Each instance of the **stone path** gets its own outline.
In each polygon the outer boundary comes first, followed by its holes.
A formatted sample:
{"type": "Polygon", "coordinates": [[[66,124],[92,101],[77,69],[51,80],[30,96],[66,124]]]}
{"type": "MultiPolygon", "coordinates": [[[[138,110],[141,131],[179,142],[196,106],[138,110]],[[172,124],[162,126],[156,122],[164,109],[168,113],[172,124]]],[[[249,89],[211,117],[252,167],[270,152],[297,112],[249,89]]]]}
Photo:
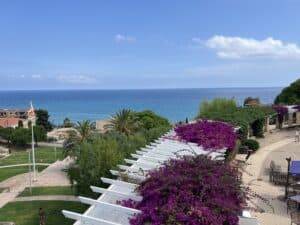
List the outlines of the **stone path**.
{"type": "MultiPolygon", "coordinates": [[[[290,132],[283,132],[281,133],[274,134],[260,141],[263,147],[250,157],[244,168],[243,177],[243,183],[251,189],[253,196],[249,201],[249,205],[259,210],[265,211],[263,213],[255,212],[251,212],[252,216],[256,217],[261,225],[285,225],[290,223],[290,218],[286,211],[286,203],[278,199],[279,196],[283,196],[284,192],[284,186],[276,186],[269,182],[264,169],[269,166],[268,159],[272,159],[276,162],[290,156],[289,150],[291,151],[290,145],[294,145],[294,139],[290,132]],[[280,157],[276,157],[275,151],[283,152],[280,157]]],[[[299,152],[298,159],[300,159],[300,150],[299,152]]],[[[300,142],[299,147],[300,149],[300,142]]]]}
{"type": "MultiPolygon", "coordinates": [[[[69,180],[66,173],[63,171],[71,162],[70,158],[66,158],[66,159],[62,161],[58,161],[52,164],[40,173],[37,174],[37,180],[31,184],[34,186],[70,186],[69,180]]],[[[0,188],[6,188],[8,191],[0,193],[0,208],[7,204],[9,202],[13,201],[18,195],[21,192],[27,187],[29,186],[29,173],[24,173],[26,174],[21,174],[10,178],[1,182],[0,183],[0,188]]]]}
{"type": "Polygon", "coordinates": [[[63,201],[74,201],[76,202],[80,200],[75,196],[69,195],[42,195],[40,196],[34,196],[18,197],[12,200],[12,202],[29,201],[48,201],[52,200],[63,201]]]}

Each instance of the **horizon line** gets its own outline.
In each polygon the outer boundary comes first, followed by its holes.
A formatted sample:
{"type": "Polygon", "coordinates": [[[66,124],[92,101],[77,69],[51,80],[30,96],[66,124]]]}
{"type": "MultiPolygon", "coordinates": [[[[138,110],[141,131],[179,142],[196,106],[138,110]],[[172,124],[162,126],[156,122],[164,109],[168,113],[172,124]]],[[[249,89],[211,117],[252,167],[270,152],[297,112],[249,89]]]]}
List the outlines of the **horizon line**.
{"type": "Polygon", "coordinates": [[[257,86],[259,87],[251,86],[236,86],[234,87],[189,87],[171,88],[173,87],[167,88],[106,88],[102,89],[94,88],[89,89],[79,88],[60,88],[54,89],[56,88],[50,89],[52,88],[42,89],[10,89],[0,90],[0,92],[9,91],[113,91],[140,90],[177,90],[196,89],[229,89],[234,88],[232,89],[243,88],[283,88],[283,86],[257,86]]]}

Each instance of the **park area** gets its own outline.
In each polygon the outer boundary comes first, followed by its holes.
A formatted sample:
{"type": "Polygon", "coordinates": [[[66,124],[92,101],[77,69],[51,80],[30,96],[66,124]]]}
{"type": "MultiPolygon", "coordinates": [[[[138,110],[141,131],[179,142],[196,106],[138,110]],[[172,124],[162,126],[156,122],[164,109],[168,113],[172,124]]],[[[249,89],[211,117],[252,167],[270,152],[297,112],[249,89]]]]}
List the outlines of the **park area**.
{"type": "Polygon", "coordinates": [[[65,208],[79,212],[84,212],[86,206],[78,202],[75,189],[70,186],[68,178],[65,171],[69,162],[68,160],[64,160],[63,152],[61,148],[47,147],[40,146],[35,149],[35,154],[37,174],[37,180],[33,182],[31,189],[29,183],[29,169],[32,169],[28,165],[30,150],[16,150],[12,149],[11,154],[7,157],[0,160],[0,222],[13,222],[18,225],[38,225],[38,212],[39,208],[43,208],[46,216],[46,224],[56,224],[65,225],[72,224],[71,220],[67,219],[62,215],[61,210],[65,208]]]}
{"type": "Polygon", "coordinates": [[[38,225],[38,210],[41,206],[44,210],[46,215],[46,224],[53,225],[71,225],[74,221],[67,219],[62,215],[61,210],[66,209],[78,212],[83,212],[87,207],[79,202],[53,201],[29,201],[25,202],[13,202],[9,203],[2,208],[0,208],[0,221],[14,221],[18,225],[38,225]]]}
{"type": "MultiPolygon", "coordinates": [[[[1,182],[13,176],[15,176],[19,174],[27,173],[29,170],[29,165],[28,167],[29,159],[29,151],[22,151],[12,150],[12,152],[7,158],[0,160],[0,182],[1,182]]],[[[36,160],[37,166],[37,170],[40,172],[46,168],[52,163],[56,161],[57,160],[62,160],[63,158],[62,149],[59,148],[55,150],[54,148],[50,147],[37,147],[35,153],[36,160]]]]}

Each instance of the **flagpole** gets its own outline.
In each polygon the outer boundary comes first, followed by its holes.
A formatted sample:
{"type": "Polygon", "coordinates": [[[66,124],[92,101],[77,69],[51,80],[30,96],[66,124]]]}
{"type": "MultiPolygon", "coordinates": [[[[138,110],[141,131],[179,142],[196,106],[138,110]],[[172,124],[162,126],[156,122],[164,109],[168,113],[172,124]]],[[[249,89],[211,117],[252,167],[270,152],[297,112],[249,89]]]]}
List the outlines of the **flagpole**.
{"type": "MultiPolygon", "coordinates": [[[[31,120],[31,124],[32,140],[32,153],[33,169],[33,181],[36,181],[36,173],[35,158],[35,152],[34,139],[34,135],[33,124],[33,120],[31,120]]],[[[31,108],[33,111],[33,106],[31,101],[31,108]]]]}

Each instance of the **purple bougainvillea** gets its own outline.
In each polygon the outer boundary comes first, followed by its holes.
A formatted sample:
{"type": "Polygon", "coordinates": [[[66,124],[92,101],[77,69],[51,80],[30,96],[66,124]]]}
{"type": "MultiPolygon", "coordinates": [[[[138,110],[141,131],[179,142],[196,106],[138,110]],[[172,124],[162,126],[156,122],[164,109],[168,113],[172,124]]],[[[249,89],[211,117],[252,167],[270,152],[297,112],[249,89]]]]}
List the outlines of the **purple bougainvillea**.
{"type": "Polygon", "coordinates": [[[300,111],[300,105],[297,105],[292,108],[294,109],[298,109],[296,110],[300,111]]]}
{"type": "Polygon", "coordinates": [[[201,155],[196,157],[186,156],[181,159],[171,160],[159,169],[150,172],[149,177],[139,185],[137,191],[144,199],[140,202],[134,202],[131,200],[122,201],[122,205],[136,208],[143,212],[130,219],[130,225],[143,225],[147,224],[158,225],[172,225],[176,224],[183,225],[238,225],[238,216],[244,205],[245,207],[245,195],[240,186],[241,184],[237,177],[237,171],[230,166],[221,161],[214,161],[206,156],[201,155]]]}
{"type": "Polygon", "coordinates": [[[194,123],[185,125],[179,126],[175,128],[176,134],[182,139],[188,142],[198,143],[196,144],[203,146],[204,149],[209,150],[215,150],[223,148],[234,149],[236,145],[237,135],[234,130],[234,127],[228,124],[222,122],[216,121],[212,121],[202,120],[194,123]]]}
{"type": "Polygon", "coordinates": [[[284,106],[275,105],[271,107],[280,115],[283,116],[288,113],[288,108],[284,106]]]}

